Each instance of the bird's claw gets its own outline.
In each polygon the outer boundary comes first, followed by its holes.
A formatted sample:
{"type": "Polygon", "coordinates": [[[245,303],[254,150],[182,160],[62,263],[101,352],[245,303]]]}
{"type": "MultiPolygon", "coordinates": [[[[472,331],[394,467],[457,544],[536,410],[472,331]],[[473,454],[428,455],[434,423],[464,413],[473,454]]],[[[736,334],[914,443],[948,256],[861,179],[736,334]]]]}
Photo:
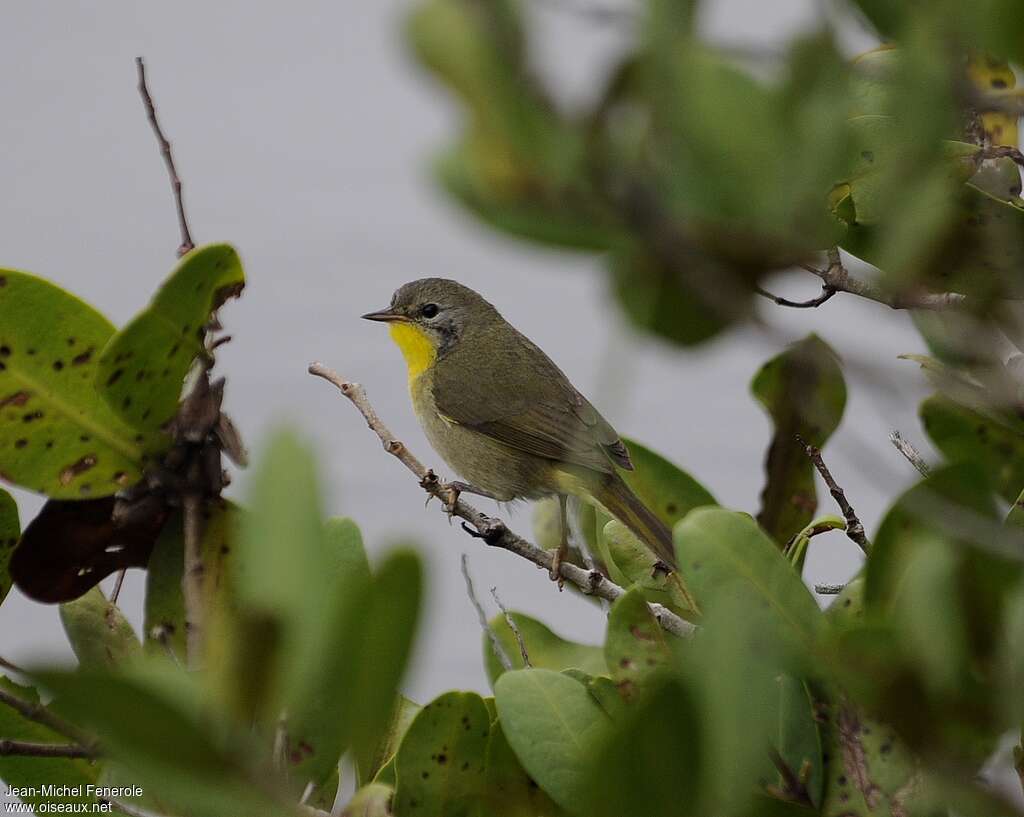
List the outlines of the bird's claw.
{"type": "Polygon", "coordinates": [[[552,558],[552,563],[549,572],[550,579],[558,584],[559,591],[563,590],[565,580],[560,571],[563,560],[567,549],[564,547],[559,547],[555,552],[552,558]]]}

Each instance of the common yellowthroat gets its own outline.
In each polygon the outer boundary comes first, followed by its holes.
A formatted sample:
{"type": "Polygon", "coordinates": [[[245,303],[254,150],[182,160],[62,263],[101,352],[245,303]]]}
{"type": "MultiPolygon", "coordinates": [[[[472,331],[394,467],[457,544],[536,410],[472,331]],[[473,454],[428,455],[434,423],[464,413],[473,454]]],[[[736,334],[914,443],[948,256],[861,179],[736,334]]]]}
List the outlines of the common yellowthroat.
{"type": "Polygon", "coordinates": [[[470,288],[449,279],[429,278],[408,282],[394,293],[389,308],[361,316],[366,319],[386,322],[407,363],[410,395],[419,421],[434,449],[465,482],[450,482],[451,489],[505,501],[559,496],[561,515],[561,544],[551,572],[555,579],[568,542],[566,497],[571,494],[596,503],[633,531],[664,562],[674,568],[676,562],[669,528],[634,495],[616,469],[634,470],[628,451],[617,433],[544,352],[507,322],[492,304],[470,288]]]}

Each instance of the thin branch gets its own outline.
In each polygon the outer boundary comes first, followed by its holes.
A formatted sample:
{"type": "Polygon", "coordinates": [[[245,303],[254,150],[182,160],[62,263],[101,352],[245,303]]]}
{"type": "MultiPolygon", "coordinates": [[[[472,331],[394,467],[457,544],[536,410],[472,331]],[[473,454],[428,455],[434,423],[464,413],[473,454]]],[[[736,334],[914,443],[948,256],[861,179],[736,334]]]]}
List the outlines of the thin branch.
{"type": "Polygon", "coordinates": [[[808,443],[797,434],[797,439],[805,448],[805,452],[825,482],[846,520],[846,535],[857,544],[865,554],[869,554],[871,546],[865,535],[864,528],[855,511],[847,499],[843,490],[837,483],[822,459],[820,449],[813,445],[808,443]]]}
{"type": "Polygon", "coordinates": [[[814,589],[815,593],[821,595],[837,595],[841,593],[846,586],[842,584],[815,584],[814,589]]]}
{"type": "Polygon", "coordinates": [[[95,756],[95,750],[77,743],[63,744],[54,744],[30,742],[0,738],[0,756],[23,756],[57,758],[90,758],[95,756]]]}
{"type": "Polygon", "coordinates": [[[54,713],[41,703],[28,700],[0,687],[0,703],[4,704],[13,709],[27,719],[46,727],[85,746],[92,746],[92,741],[84,739],[84,734],[76,727],[54,713]]]}
{"type": "Polygon", "coordinates": [[[1006,158],[1010,158],[1019,166],[1024,167],[1024,153],[1016,147],[1003,145],[994,145],[985,147],[978,151],[977,158],[979,162],[991,159],[1006,158]]]}
{"type": "Polygon", "coordinates": [[[918,471],[922,476],[926,477],[930,475],[931,469],[918,450],[908,441],[904,439],[899,431],[894,429],[890,434],[889,438],[891,442],[895,447],[918,471]]]}
{"type": "Polygon", "coordinates": [[[519,648],[521,657],[526,668],[532,668],[532,664],[530,660],[527,648],[522,634],[519,628],[505,604],[502,601],[495,586],[491,586],[490,590],[492,597],[502,613],[507,625],[515,638],[519,648]]]}
{"type": "Polygon", "coordinates": [[[112,591],[109,600],[111,606],[116,605],[126,576],[127,568],[123,568],[118,574],[112,591]]]}
{"type": "Polygon", "coordinates": [[[145,65],[142,57],[136,57],[138,81],[138,90],[145,107],[148,119],[159,144],[160,151],[167,169],[173,193],[181,238],[181,243],[176,253],[180,258],[195,247],[190,232],[183,202],[182,183],[177,172],[170,143],[164,134],[157,118],[156,108],[147,86],[145,65]]]}
{"type": "Polygon", "coordinates": [[[815,298],[803,301],[794,301],[775,295],[760,287],[755,287],[755,292],[759,295],[768,299],[780,306],[795,308],[815,308],[820,306],[832,298],[838,291],[826,284],[822,284],[822,294],[815,298]]]}
{"type": "Polygon", "coordinates": [[[807,782],[810,772],[810,765],[800,769],[798,773],[793,770],[775,747],[770,744],[768,748],[769,757],[779,773],[783,784],[781,791],[782,799],[813,807],[813,802],[807,787],[807,782]]]}
{"type": "Polygon", "coordinates": [[[28,674],[23,669],[14,663],[0,656],[0,668],[14,672],[24,676],[28,674]]]}
{"type": "MultiPolygon", "coordinates": [[[[337,387],[362,414],[369,427],[380,439],[386,451],[394,456],[419,479],[420,485],[431,495],[446,503],[451,499],[451,490],[416,458],[401,441],[397,440],[380,418],[369,402],[364,389],[357,383],[346,382],[334,371],[317,362],[308,367],[309,374],[323,378],[337,387]]],[[[445,506],[445,511],[464,520],[463,529],[471,536],[481,539],[490,546],[502,548],[550,571],[554,556],[512,532],[500,519],[488,517],[459,497],[451,506],[445,506]]],[[[589,571],[563,560],[560,567],[560,576],[575,585],[583,592],[613,602],[625,593],[623,589],[595,570],[589,571]]],[[[693,631],[694,626],[660,604],[649,604],[652,613],[663,629],[678,636],[685,636],[693,631]]]]}
{"type": "Polygon", "coordinates": [[[855,295],[880,303],[894,309],[917,309],[937,311],[961,307],[966,303],[966,295],[950,292],[940,293],[890,294],[874,283],[856,278],[849,273],[841,262],[838,252],[833,248],[829,253],[829,265],[823,269],[804,263],[801,267],[820,278],[825,288],[855,295]]]}
{"type": "Polygon", "coordinates": [[[511,659],[501,643],[497,635],[489,623],[485,612],[475,593],[474,584],[468,569],[468,554],[462,553],[460,562],[468,596],[477,614],[481,627],[488,638],[499,662],[505,670],[511,670],[513,666],[511,659]]]}

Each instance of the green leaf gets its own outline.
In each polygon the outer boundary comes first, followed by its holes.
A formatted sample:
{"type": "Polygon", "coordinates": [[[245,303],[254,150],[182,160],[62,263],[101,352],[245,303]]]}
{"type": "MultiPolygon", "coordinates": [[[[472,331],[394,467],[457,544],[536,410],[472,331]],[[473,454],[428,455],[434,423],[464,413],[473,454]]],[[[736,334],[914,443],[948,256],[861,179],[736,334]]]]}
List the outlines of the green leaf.
{"type": "MultiPolygon", "coordinates": [[[[564,639],[553,632],[543,623],[523,613],[513,612],[510,615],[520,631],[533,667],[549,669],[559,671],[570,668],[576,668],[593,675],[607,674],[602,648],[596,646],[586,645],[564,639]]],[[[498,615],[490,620],[490,626],[512,661],[513,668],[519,669],[524,667],[518,642],[503,615],[498,615]]],[[[484,634],[483,640],[485,668],[492,687],[505,671],[494,652],[490,639],[484,634]]]]}
{"type": "Polygon", "coordinates": [[[482,814],[492,817],[564,817],[565,814],[529,776],[521,766],[505,737],[500,720],[492,723],[487,746],[484,795],[482,814]]]}
{"type": "Polygon", "coordinates": [[[74,601],[60,605],[60,618],[69,641],[82,667],[114,669],[141,656],[141,645],[132,627],[118,606],[108,601],[98,585],[74,601]]]}
{"type": "Polygon", "coordinates": [[[654,451],[629,438],[624,438],[635,470],[621,472],[623,479],[640,500],[670,527],[696,507],[719,504],[709,491],[689,474],[654,451]]]}
{"type": "Polygon", "coordinates": [[[306,745],[291,769],[299,779],[316,779],[335,765],[344,749],[351,745],[356,758],[369,758],[388,732],[399,697],[398,689],[412,649],[422,593],[422,572],[419,559],[412,551],[396,551],[378,568],[371,582],[360,585],[343,580],[338,599],[324,643],[318,653],[319,659],[288,701],[290,737],[295,745],[306,745]]]}
{"type": "Polygon", "coordinates": [[[7,596],[12,586],[12,580],[10,575],[9,564],[13,551],[20,537],[21,530],[17,503],[8,492],[0,488],[0,605],[7,596]]]}
{"type": "Polygon", "coordinates": [[[639,588],[634,587],[614,602],[609,613],[607,635],[604,648],[604,657],[613,679],[624,697],[631,697],[636,694],[637,689],[649,683],[653,675],[671,661],[672,653],[665,634],[650,611],[645,596],[639,588]]]}
{"type": "Polygon", "coordinates": [[[470,817],[477,814],[484,787],[485,756],[490,726],[490,718],[482,699],[476,693],[448,692],[423,707],[411,724],[397,754],[396,765],[397,787],[394,800],[395,817],[470,817]]]}
{"type": "Polygon", "coordinates": [[[785,548],[784,553],[798,575],[802,575],[805,561],[811,538],[824,532],[832,530],[845,530],[846,526],[845,519],[836,515],[828,514],[814,519],[788,542],[785,548]]]}
{"type": "Polygon", "coordinates": [[[600,817],[620,817],[627,814],[688,816],[701,814],[699,803],[704,759],[701,752],[702,726],[700,711],[692,691],[677,679],[666,679],[629,709],[624,723],[597,743],[588,766],[584,814],[600,817]],[[665,773],[669,766],[672,774],[665,773]]]}
{"type": "Polygon", "coordinates": [[[246,765],[254,763],[249,744],[240,736],[227,737],[210,721],[209,713],[203,713],[195,683],[180,671],[164,666],[163,671],[150,667],[147,674],[119,674],[98,670],[35,673],[42,684],[57,695],[60,713],[94,732],[108,754],[134,773],[145,790],[165,799],[177,809],[208,817],[231,812],[276,817],[280,809],[255,785],[246,765]]]}
{"type": "MultiPolygon", "coordinates": [[[[12,755],[0,756],[0,777],[7,786],[29,789],[37,793],[19,793],[19,799],[33,808],[54,799],[41,794],[42,786],[83,786],[96,783],[99,775],[99,766],[86,760],[63,758],[40,758],[12,755]]],[[[68,738],[23,717],[12,708],[3,704],[0,708],[0,735],[7,739],[41,743],[68,744],[68,738]]],[[[39,696],[34,688],[21,686],[6,678],[0,678],[0,688],[28,702],[39,703],[39,696]]],[[[60,798],[62,802],[88,802],[91,798],[83,794],[79,797],[60,798]]]]}
{"type": "Polygon", "coordinates": [[[846,388],[836,353],[813,333],[763,365],[751,383],[751,391],[771,417],[775,429],[765,464],[767,479],[761,496],[762,508],[757,518],[761,526],[781,544],[785,544],[811,521],[817,506],[813,466],[797,436],[820,448],[836,429],[842,417],[846,400],[846,388]]]}
{"type": "MultiPolygon", "coordinates": [[[[144,609],[144,646],[147,654],[166,657],[171,653],[183,664],[186,659],[186,641],[184,607],[182,595],[183,551],[182,514],[175,514],[166,523],[158,538],[147,567],[144,609]]],[[[217,616],[216,606],[227,602],[239,509],[232,503],[221,501],[208,506],[200,548],[204,572],[204,583],[210,615],[217,616]]],[[[206,646],[212,657],[218,645],[210,638],[206,646]]]]}
{"type": "Polygon", "coordinates": [[[394,786],[394,760],[403,737],[412,721],[423,707],[400,694],[389,721],[378,743],[370,754],[366,754],[357,760],[359,780],[364,782],[369,781],[382,782],[394,786]]]}
{"type": "Polygon", "coordinates": [[[157,292],[149,306],[112,337],[102,350],[95,373],[96,387],[112,409],[126,423],[137,429],[157,430],[176,414],[184,378],[196,357],[204,353],[205,328],[213,312],[228,298],[237,296],[244,285],[244,274],[237,252],[228,244],[211,244],[193,250],[186,254],[157,292]]]}
{"type": "Polygon", "coordinates": [[[747,514],[715,508],[703,508],[691,512],[674,530],[680,572],[701,608],[713,603],[717,594],[736,582],[744,588],[750,609],[764,605],[775,613],[791,635],[806,644],[813,642],[821,626],[822,616],[814,598],[775,545],[747,514]]]}
{"type": "Polygon", "coordinates": [[[144,434],[122,422],[100,397],[93,385],[98,356],[115,329],[106,318],[79,299],[48,282],[24,272],[0,269],[0,478],[54,498],[69,499],[110,495],[139,480],[148,456],[163,450],[170,444],[166,435],[144,434]]]}
{"type": "Polygon", "coordinates": [[[856,626],[862,622],[864,617],[864,592],[865,580],[863,575],[859,575],[849,581],[828,607],[825,617],[832,627],[840,628],[856,626]]]}
{"type": "Polygon", "coordinates": [[[730,274],[710,258],[700,255],[687,261],[701,266],[684,278],[678,270],[639,246],[627,246],[611,254],[608,261],[610,287],[628,320],[638,329],[683,347],[696,346],[713,338],[744,314],[751,296],[744,290],[738,293],[739,300],[728,312],[722,308],[721,301],[713,301],[698,285],[700,281],[730,274]]]}
{"type": "Polygon", "coordinates": [[[613,581],[623,586],[634,585],[641,588],[646,599],[651,602],[663,604],[687,619],[693,619],[699,612],[699,608],[682,579],[678,571],[666,571],[664,564],[627,528],[616,520],[611,520],[604,527],[598,548],[603,554],[605,564],[613,581]]]}
{"type": "Polygon", "coordinates": [[[546,669],[537,668],[506,672],[495,683],[495,698],[502,727],[509,744],[530,777],[563,809],[578,815],[581,803],[588,802],[588,759],[594,745],[603,738],[612,723],[584,685],[566,675],[546,669]]]}
{"type": "Polygon", "coordinates": [[[923,402],[920,409],[922,423],[931,440],[949,461],[974,463],[983,469],[1003,497],[1009,502],[1014,502],[1024,487],[1024,423],[1011,417],[1001,418],[991,413],[987,415],[962,405],[942,395],[933,395],[923,402]]]}
{"type": "Polygon", "coordinates": [[[358,526],[352,519],[345,517],[333,517],[326,520],[325,527],[329,554],[333,559],[332,571],[354,582],[360,583],[370,579],[370,567],[364,546],[361,532],[358,526]]]}
{"type": "Polygon", "coordinates": [[[394,789],[390,786],[379,783],[370,783],[357,791],[352,799],[341,813],[341,817],[392,817],[391,804],[395,794],[394,789]]]}
{"type": "MultiPolygon", "coordinates": [[[[821,739],[814,710],[814,703],[805,682],[792,676],[784,674],[777,677],[779,700],[777,728],[772,744],[790,769],[799,775],[806,769],[805,785],[813,803],[817,806],[821,805],[824,783],[821,739]]],[[[785,782],[779,777],[779,786],[783,789],[785,782]]]]}

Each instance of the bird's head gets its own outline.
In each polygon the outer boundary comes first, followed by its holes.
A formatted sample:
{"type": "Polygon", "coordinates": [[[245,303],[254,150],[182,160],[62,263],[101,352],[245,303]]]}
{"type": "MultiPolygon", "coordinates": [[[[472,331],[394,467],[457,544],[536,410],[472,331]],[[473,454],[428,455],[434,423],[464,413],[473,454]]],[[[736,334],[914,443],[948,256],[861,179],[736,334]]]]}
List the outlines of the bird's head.
{"type": "Polygon", "coordinates": [[[453,349],[465,335],[501,319],[496,309],[475,291],[453,280],[437,278],[426,278],[406,283],[395,292],[388,308],[363,315],[364,319],[390,323],[391,335],[402,351],[408,364],[410,377],[414,378],[431,366],[436,359],[453,349]]]}

